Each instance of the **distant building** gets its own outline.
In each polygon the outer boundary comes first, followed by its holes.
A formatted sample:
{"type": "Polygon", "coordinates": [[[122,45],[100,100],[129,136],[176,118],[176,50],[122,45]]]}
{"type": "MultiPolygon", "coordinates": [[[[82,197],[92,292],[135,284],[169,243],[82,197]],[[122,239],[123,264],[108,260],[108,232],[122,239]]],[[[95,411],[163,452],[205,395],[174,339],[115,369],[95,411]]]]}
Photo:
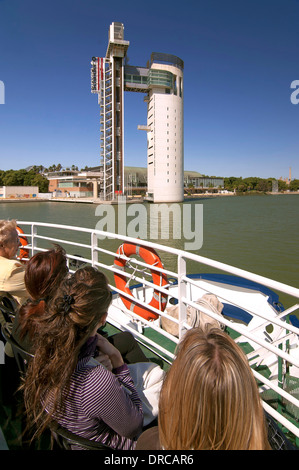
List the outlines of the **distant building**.
{"type": "Polygon", "coordinates": [[[183,83],[183,74],[184,62],[179,58],[169,54],[153,53],[146,67],[131,66],[126,63],[126,54],[130,43],[124,39],[124,25],[114,21],[110,26],[108,47],[105,57],[93,57],[91,64],[91,92],[98,95],[98,103],[100,107],[100,148],[101,166],[103,174],[103,185],[102,192],[104,200],[113,200],[125,192],[124,153],[124,91],[138,92],[146,95],[144,100],[147,104],[147,124],[138,126],[138,128],[147,132],[147,198],[155,202],[179,202],[184,200],[184,180],[183,176],[184,160],[184,151],[183,132],[184,128],[183,105],[184,88],[183,83]]]}
{"type": "Polygon", "coordinates": [[[147,169],[143,167],[129,167],[125,166],[124,171],[124,191],[127,196],[131,196],[137,194],[141,194],[145,195],[147,188],[147,169]]]}
{"type": "Polygon", "coordinates": [[[183,75],[184,63],[180,58],[168,54],[152,53],[148,74],[148,90],[146,99],[147,103],[147,142],[148,148],[147,153],[148,159],[147,163],[148,181],[147,199],[157,202],[182,202],[184,198],[184,121],[183,108],[184,98],[183,75]]]}
{"type": "Polygon", "coordinates": [[[11,199],[20,198],[37,198],[39,195],[39,190],[38,186],[4,186],[0,187],[0,198],[7,198],[11,199]]]}
{"type": "Polygon", "coordinates": [[[291,167],[289,167],[289,176],[288,178],[284,178],[284,180],[281,176],[279,179],[280,181],[284,181],[288,186],[290,184],[292,179],[291,172],[291,167]]]}
{"type": "MultiPolygon", "coordinates": [[[[192,171],[184,171],[184,185],[185,191],[191,188],[194,192],[198,192],[202,190],[220,189],[224,188],[224,177],[214,177],[204,176],[198,172],[192,171]]],[[[148,191],[147,186],[147,175],[148,177],[147,169],[143,167],[125,167],[124,171],[125,191],[126,194],[133,194],[139,191],[148,191]]]]}
{"type": "Polygon", "coordinates": [[[184,184],[185,188],[192,188],[197,190],[204,189],[209,189],[213,188],[216,189],[220,189],[224,187],[224,177],[217,177],[213,176],[213,177],[201,175],[200,173],[193,171],[184,171],[184,184]]]}
{"type": "Polygon", "coordinates": [[[89,169],[88,171],[65,170],[50,172],[45,175],[49,182],[49,190],[53,195],[53,197],[77,197],[82,198],[87,197],[98,198],[101,190],[102,171],[89,169]]]}
{"type": "MultiPolygon", "coordinates": [[[[85,169],[80,171],[63,169],[59,171],[50,172],[45,175],[49,181],[49,192],[55,197],[81,197],[79,198],[89,197],[97,199],[105,200],[104,193],[104,181],[102,167],[98,166],[85,169]]],[[[145,196],[148,190],[148,172],[146,167],[124,166],[124,195],[130,196],[138,194],[145,196]]],[[[193,171],[184,171],[184,186],[185,192],[189,190],[196,193],[203,190],[220,189],[224,187],[224,178],[220,177],[212,177],[204,176],[197,172],[193,171]]]]}

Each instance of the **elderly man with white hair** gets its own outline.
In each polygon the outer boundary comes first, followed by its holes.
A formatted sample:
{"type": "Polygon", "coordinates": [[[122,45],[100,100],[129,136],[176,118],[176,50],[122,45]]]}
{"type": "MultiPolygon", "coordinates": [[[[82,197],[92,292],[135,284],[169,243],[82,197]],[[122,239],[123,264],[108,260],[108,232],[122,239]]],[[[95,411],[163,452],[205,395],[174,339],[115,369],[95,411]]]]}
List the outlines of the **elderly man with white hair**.
{"type": "MultiPolygon", "coordinates": [[[[17,224],[15,220],[0,220],[0,295],[7,293],[11,295],[17,301],[19,305],[23,304],[29,296],[26,290],[24,278],[25,272],[25,267],[16,257],[20,244],[18,233],[16,228],[17,224]]],[[[19,383],[19,376],[11,345],[7,342],[4,349],[5,353],[4,360],[4,364],[0,369],[1,397],[1,402],[8,404],[12,404],[14,395],[19,383]]],[[[5,319],[0,311],[0,323],[5,325],[5,319]]],[[[4,340],[0,335],[1,341],[4,340]]]]}
{"type": "Polygon", "coordinates": [[[15,220],[0,220],[0,292],[6,292],[12,295],[17,301],[20,304],[24,303],[29,296],[26,290],[24,279],[25,270],[25,266],[19,262],[16,258],[17,253],[20,245],[18,233],[16,229],[17,225],[15,220]]]}

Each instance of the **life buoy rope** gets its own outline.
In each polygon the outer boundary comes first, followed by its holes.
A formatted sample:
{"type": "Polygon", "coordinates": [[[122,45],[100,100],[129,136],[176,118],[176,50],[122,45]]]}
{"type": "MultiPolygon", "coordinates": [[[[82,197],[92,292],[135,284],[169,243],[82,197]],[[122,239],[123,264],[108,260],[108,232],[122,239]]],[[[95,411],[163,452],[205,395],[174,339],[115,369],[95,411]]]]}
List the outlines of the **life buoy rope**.
{"type": "MultiPolygon", "coordinates": [[[[27,246],[28,245],[28,241],[26,236],[24,234],[23,230],[18,226],[17,225],[16,229],[19,235],[19,239],[22,246],[23,247],[27,246]]],[[[20,247],[20,252],[19,257],[21,261],[24,258],[29,258],[29,249],[21,248],[20,247]]]]}
{"type": "MultiPolygon", "coordinates": [[[[127,264],[127,260],[119,257],[122,255],[126,256],[127,258],[135,254],[140,256],[148,265],[159,268],[164,268],[161,260],[153,248],[147,248],[131,243],[124,243],[118,248],[114,262],[114,266],[119,270],[123,270],[124,271],[127,264]]],[[[147,320],[154,320],[158,318],[158,314],[128,298],[121,295],[119,296],[127,309],[147,320]]],[[[165,310],[167,302],[167,295],[155,289],[151,300],[148,305],[161,311],[165,310]]],[[[114,272],[115,284],[117,288],[134,298],[132,293],[128,286],[128,281],[126,277],[114,272]]],[[[166,274],[154,269],[151,269],[151,273],[154,285],[162,287],[168,285],[167,277],[166,274]]]]}

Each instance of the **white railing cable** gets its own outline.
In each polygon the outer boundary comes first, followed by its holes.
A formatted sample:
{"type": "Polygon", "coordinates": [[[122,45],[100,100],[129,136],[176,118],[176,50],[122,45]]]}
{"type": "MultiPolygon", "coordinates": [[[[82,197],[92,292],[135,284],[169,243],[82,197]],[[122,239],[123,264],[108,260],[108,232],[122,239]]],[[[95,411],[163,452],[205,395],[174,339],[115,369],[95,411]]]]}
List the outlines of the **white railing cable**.
{"type": "MultiPolygon", "coordinates": [[[[180,257],[194,261],[235,275],[266,286],[292,296],[299,298],[299,289],[270,279],[217,261],[170,247],[166,245],[162,245],[144,240],[138,239],[138,244],[146,247],[150,247],[162,251],[168,252],[180,257]]],[[[108,232],[73,226],[67,226],[59,224],[35,223],[26,222],[22,221],[18,221],[19,224],[24,225],[37,225],[43,227],[59,228],[61,229],[89,233],[93,232],[97,235],[129,242],[136,244],[136,239],[134,238],[108,232]]]]}

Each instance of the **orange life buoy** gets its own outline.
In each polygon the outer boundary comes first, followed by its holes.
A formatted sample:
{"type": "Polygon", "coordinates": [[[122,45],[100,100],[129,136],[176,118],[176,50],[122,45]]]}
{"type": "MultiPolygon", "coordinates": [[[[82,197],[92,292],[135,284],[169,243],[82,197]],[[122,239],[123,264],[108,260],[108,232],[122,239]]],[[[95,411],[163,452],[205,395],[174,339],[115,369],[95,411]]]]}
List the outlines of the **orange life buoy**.
{"type": "MultiPolygon", "coordinates": [[[[19,227],[17,225],[16,229],[19,235],[19,239],[22,246],[24,247],[28,245],[28,241],[26,236],[24,234],[23,230],[19,227]]],[[[21,261],[24,258],[29,258],[29,249],[21,248],[20,247],[20,252],[19,257],[21,261]]]]}
{"type": "MultiPolygon", "coordinates": [[[[147,248],[131,243],[123,243],[118,249],[116,253],[118,255],[124,255],[128,257],[134,254],[138,255],[148,264],[159,268],[163,268],[163,265],[157,253],[151,248],[147,248]]],[[[132,301],[126,297],[119,295],[126,307],[126,308],[132,311],[147,320],[154,320],[160,316],[149,309],[138,304],[132,300],[132,301]]],[[[163,311],[165,310],[167,302],[167,295],[159,291],[155,290],[154,291],[152,299],[148,305],[163,311]]],[[[134,297],[131,291],[127,286],[127,278],[115,272],[114,276],[116,287],[133,297],[134,297]]],[[[161,287],[167,285],[168,283],[166,274],[160,272],[154,269],[151,269],[151,273],[154,284],[161,287]]],[[[125,270],[126,260],[122,259],[117,256],[114,262],[114,266],[118,269],[125,270]]]]}

